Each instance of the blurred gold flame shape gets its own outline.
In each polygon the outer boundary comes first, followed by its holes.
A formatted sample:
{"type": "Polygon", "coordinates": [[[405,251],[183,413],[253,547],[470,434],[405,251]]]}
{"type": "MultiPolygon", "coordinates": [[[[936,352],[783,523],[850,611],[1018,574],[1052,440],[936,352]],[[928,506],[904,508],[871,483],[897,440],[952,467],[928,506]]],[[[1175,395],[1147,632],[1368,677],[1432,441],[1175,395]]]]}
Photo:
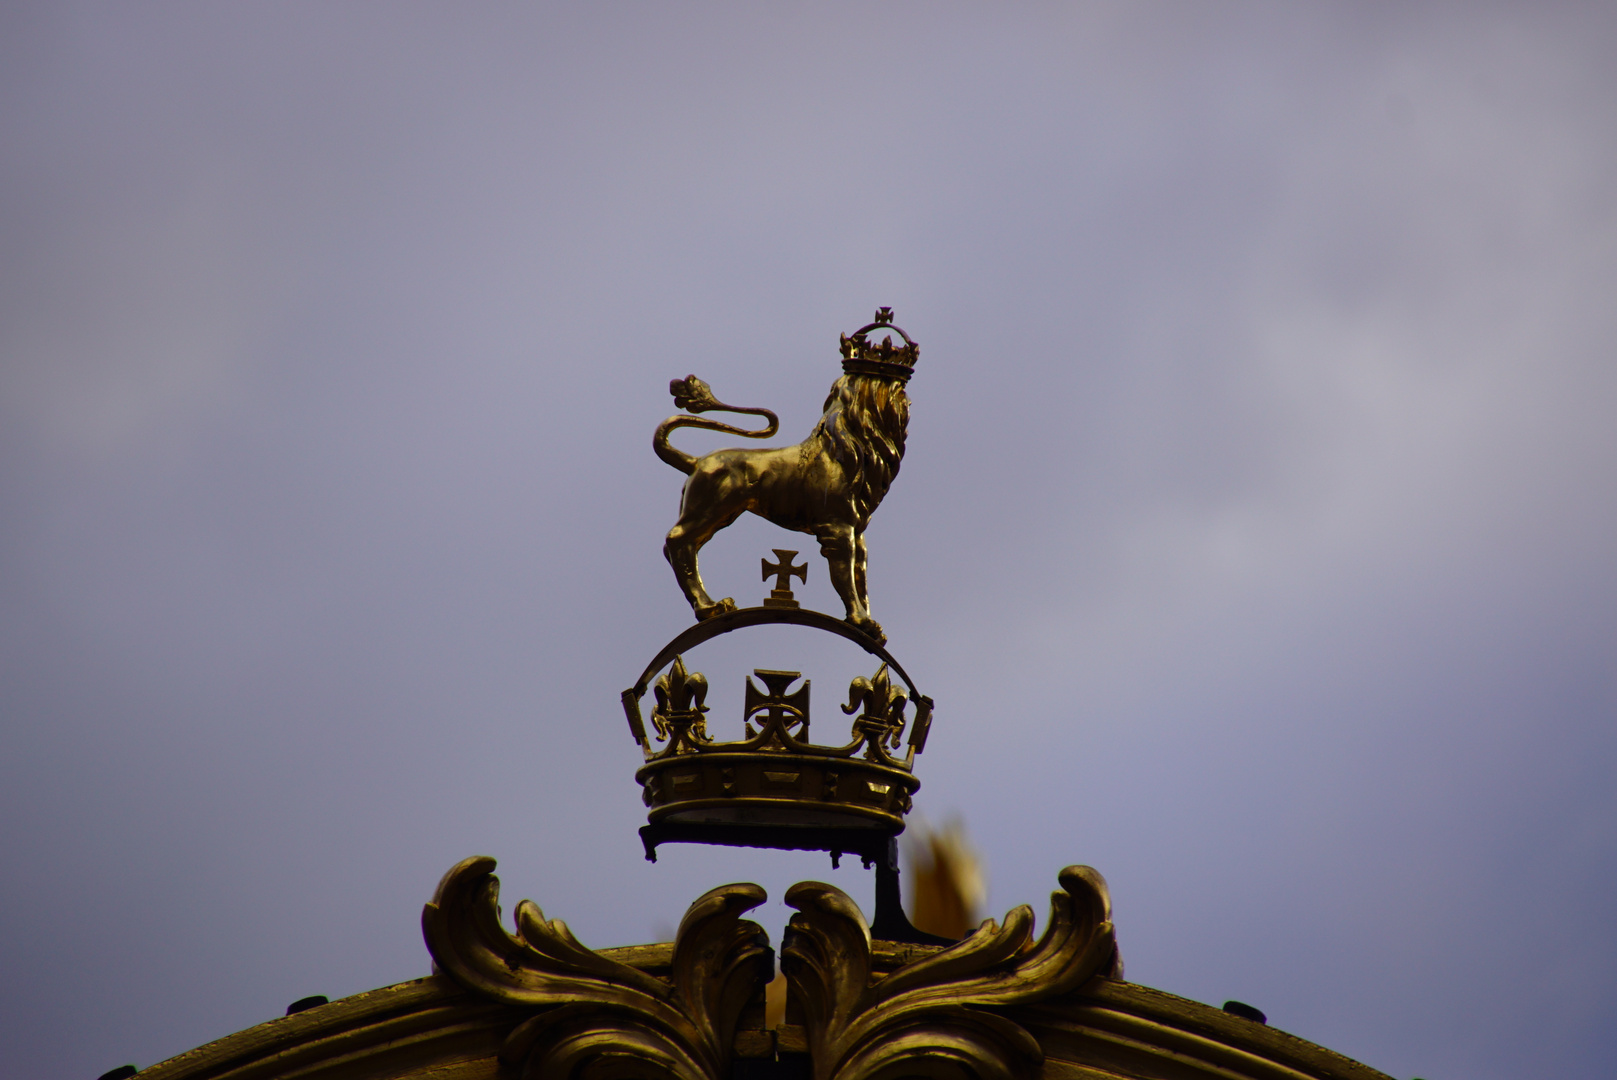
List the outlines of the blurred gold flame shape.
{"type": "Polygon", "coordinates": [[[980,925],[987,896],[986,876],[979,857],[967,840],[963,824],[953,820],[936,831],[919,822],[913,823],[905,847],[909,901],[909,919],[918,930],[952,939],[962,938],[980,925]]]}

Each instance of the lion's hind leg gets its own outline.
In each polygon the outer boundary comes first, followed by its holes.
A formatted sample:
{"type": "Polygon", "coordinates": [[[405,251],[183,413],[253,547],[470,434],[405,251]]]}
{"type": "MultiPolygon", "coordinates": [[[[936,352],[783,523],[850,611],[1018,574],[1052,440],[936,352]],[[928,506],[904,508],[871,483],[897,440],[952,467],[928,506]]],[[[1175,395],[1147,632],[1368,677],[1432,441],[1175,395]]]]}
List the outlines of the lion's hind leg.
{"type": "Polygon", "coordinates": [[[665,557],[674,571],[677,579],[698,620],[710,618],[736,610],[734,599],[728,597],[715,601],[707,592],[699,570],[698,551],[717,530],[730,523],[729,521],[703,528],[694,528],[682,517],[667,534],[663,548],[665,557]]]}
{"type": "Polygon", "coordinates": [[[715,468],[710,461],[702,461],[693,473],[682,495],[680,517],[665,538],[664,553],[698,621],[735,611],[737,606],[731,597],[716,601],[707,592],[699,570],[698,555],[700,550],[718,531],[734,522],[746,508],[737,504],[723,471],[715,468]]]}

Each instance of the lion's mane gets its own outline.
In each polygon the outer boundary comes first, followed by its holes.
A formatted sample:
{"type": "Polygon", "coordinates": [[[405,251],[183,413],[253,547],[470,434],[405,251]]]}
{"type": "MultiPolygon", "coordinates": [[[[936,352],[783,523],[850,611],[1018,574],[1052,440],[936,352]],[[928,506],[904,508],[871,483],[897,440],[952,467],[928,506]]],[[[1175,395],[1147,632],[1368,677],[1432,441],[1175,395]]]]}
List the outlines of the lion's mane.
{"type": "Polygon", "coordinates": [[[843,468],[849,480],[851,500],[860,523],[867,521],[886,493],[899,469],[904,450],[910,400],[901,382],[862,374],[844,374],[832,385],[824,405],[822,417],[815,431],[828,451],[843,468]]]}

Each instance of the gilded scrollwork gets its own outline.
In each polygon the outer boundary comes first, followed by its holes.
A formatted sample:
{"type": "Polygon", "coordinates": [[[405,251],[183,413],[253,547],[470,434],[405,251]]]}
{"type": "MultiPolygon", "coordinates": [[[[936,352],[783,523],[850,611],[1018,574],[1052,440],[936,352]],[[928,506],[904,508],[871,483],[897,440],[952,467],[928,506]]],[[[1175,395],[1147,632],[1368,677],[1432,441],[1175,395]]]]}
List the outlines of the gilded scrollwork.
{"type": "Polygon", "coordinates": [[[432,902],[423,910],[423,929],[429,949],[440,971],[468,989],[502,1003],[539,1009],[509,1035],[499,1057],[526,1077],[548,1080],[587,1076],[592,1080],[622,1080],[657,1075],[686,1080],[725,1080],[740,1012],[771,978],[774,957],[760,926],[739,917],[766,900],[761,887],[740,883],[711,890],[691,905],[676,934],[669,980],[659,978],[582,946],[562,921],[546,919],[539,907],[527,899],[517,906],[515,936],[501,926],[494,858],[480,856],[464,860],[445,875],[432,902]]]}
{"type": "Polygon", "coordinates": [[[899,968],[881,979],[874,975],[870,929],[858,907],[838,888],[818,882],[799,883],[787,892],[786,903],[795,909],[782,950],[782,966],[802,1015],[815,1080],[877,1080],[910,1075],[1008,1080],[1032,1076],[1043,1057],[1036,1041],[1025,1029],[992,1009],[1053,997],[1073,989],[1095,976],[1117,974],[1118,964],[1107,889],[1101,874],[1086,866],[1071,866],[1058,875],[1063,891],[1053,894],[1050,924],[1036,944],[1032,941],[1033,913],[1025,904],[1009,912],[1002,925],[989,920],[961,942],[899,968]]]}
{"type": "MultiPolygon", "coordinates": [[[[773,970],[773,956],[761,927],[740,917],[766,900],[761,887],[738,883],[711,890],[691,905],[677,932],[665,978],[591,950],[529,900],[517,905],[514,935],[501,925],[494,859],[474,856],[450,870],[422,914],[427,944],[441,974],[485,998],[532,1011],[506,1037],[499,1058],[521,1076],[541,1080],[727,1080],[743,1010],[758,1003],[773,970]]],[[[1120,977],[1105,881],[1088,866],[1063,869],[1046,931],[1035,943],[1031,908],[1012,909],[1001,925],[990,919],[966,939],[881,974],[874,959],[870,929],[858,907],[843,891],[819,882],[803,882],[789,889],[785,902],[797,910],[789,925],[781,959],[815,1080],[889,1080],[914,1075],[961,1080],[1024,1080],[1036,1072],[1042,1057],[1037,1040],[1002,1010],[1066,994],[1097,975],[1120,977]]]]}

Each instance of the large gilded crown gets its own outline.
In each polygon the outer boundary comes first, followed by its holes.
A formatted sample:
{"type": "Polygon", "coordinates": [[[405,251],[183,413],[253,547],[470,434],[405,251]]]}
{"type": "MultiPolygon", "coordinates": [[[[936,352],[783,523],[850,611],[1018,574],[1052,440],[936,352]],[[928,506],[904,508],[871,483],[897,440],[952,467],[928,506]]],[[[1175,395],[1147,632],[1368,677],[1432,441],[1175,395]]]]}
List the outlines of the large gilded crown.
{"type": "Polygon", "coordinates": [[[876,312],[874,320],[852,335],[842,335],[840,344],[843,370],[850,374],[862,374],[908,381],[918,360],[919,346],[900,328],[892,324],[892,308],[882,307],[876,312]],[[894,346],[890,332],[879,344],[871,344],[867,337],[871,332],[887,328],[903,338],[904,345],[894,346]]]}
{"type": "Polygon", "coordinates": [[[677,841],[826,850],[871,856],[899,834],[920,782],[912,772],[916,755],[924,749],[932,717],[932,700],[919,693],[903,667],[881,646],[831,616],[794,607],[758,606],[699,623],[669,643],[622,698],[630,729],[645,758],[636,774],[649,815],[641,836],[651,859],[659,843],[677,841]],[[788,623],[828,630],[855,642],[872,654],[878,665],[873,675],[854,677],[839,711],[851,719],[847,736],[822,743],[811,740],[810,683],[800,672],[758,669],[744,680],[738,739],[721,740],[709,729],[708,680],[686,666],[685,652],[715,635],[761,623],[788,623]],[[639,706],[649,687],[654,701],[648,726],[639,706]]]}

